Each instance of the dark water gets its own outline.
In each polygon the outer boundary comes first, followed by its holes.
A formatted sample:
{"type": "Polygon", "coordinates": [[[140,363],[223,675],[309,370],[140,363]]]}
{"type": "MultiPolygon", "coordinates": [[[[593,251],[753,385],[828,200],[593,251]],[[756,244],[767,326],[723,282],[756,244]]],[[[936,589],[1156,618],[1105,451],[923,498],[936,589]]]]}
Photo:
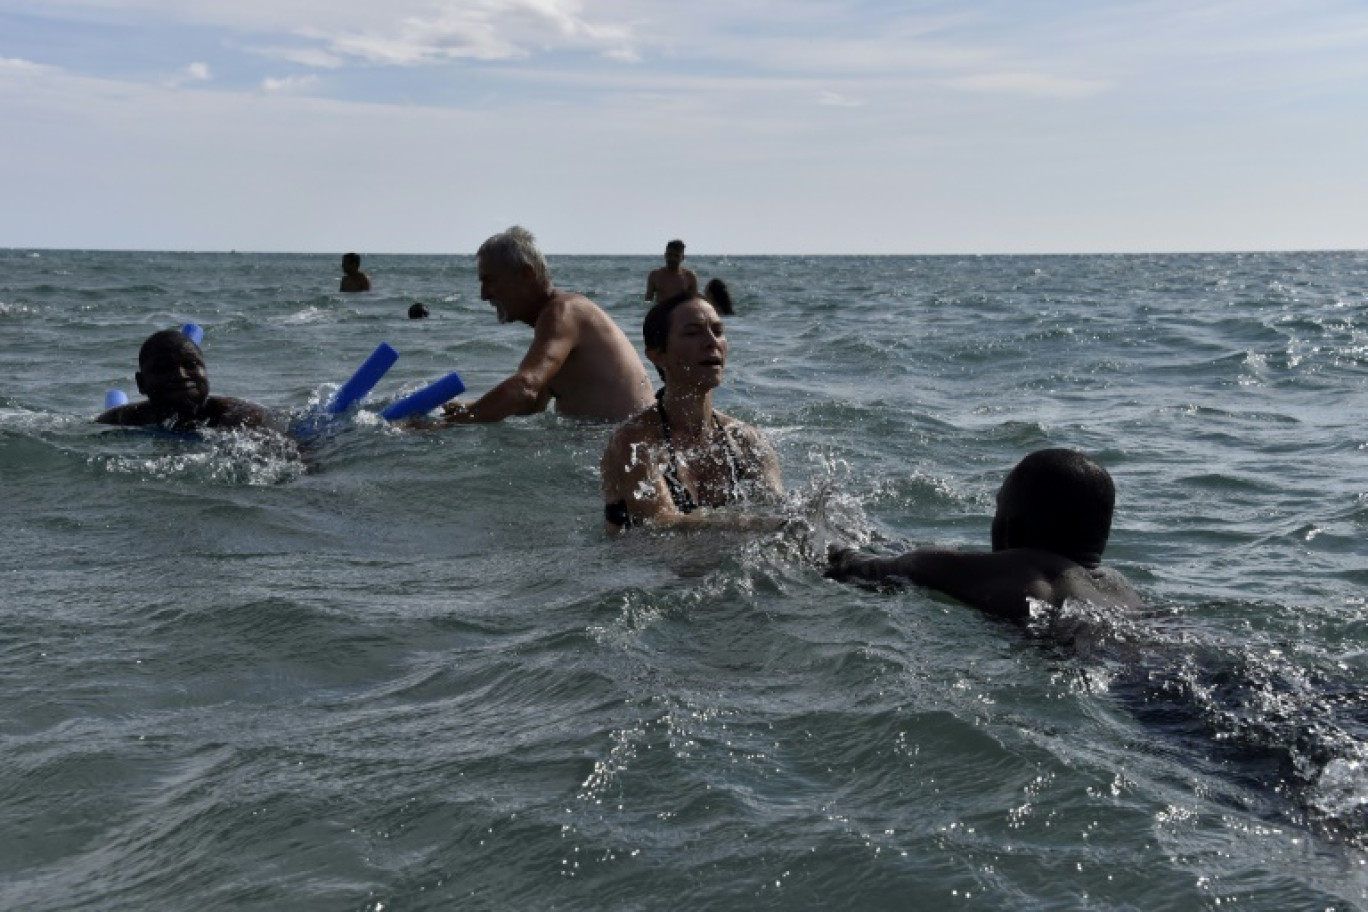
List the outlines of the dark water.
{"type": "MultiPolygon", "coordinates": [[[[721,407],[763,428],[779,449],[794,522],[784,534],[602,538],[596,466],[608,429],[549,415],[428,434],[393,431],[373,414],[383,403],[457,368],[476,394],[508,374],[531,338],[526,327],[496,325],[466,257],[367,257],[375,293],[338,296],[336,256],[0,251],[0,582],[0,900],[6,909],[913,908],[1368,909],[1368,595],[1368,253],[1088,257],[690,259],[701,278],[726,277],[739,299],[721,407]],[[822,580],[818,554],[837,536],[882,549],[907,541],[985,548],[996,485],[1022,454],[1049,444],[1086,449],[1113,472],[1120,498],[1108,561],[1130,576],[1152,607],[1124,619],[1076,605],[1018,631],[923,591],[869,593],[822,580]],[[151,331],[201,322],[214,390],[296,413],[325,397],[383,340],[403,354],[363,412],[305,448],[220,434],[193,440],[92,426],[107,387],[131,392],[136,348],[151,331]],[[432,320],[406,320],[412,301],[428,303],[432,320]]],[[[600,301],[637,340],[648,258],[552,258],[558,283],[600,301]]]]}

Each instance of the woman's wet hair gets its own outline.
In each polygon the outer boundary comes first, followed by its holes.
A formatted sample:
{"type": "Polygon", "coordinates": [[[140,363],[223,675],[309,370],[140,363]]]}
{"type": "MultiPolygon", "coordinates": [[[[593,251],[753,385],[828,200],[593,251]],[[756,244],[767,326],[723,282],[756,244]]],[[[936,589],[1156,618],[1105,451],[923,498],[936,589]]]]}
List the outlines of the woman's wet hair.
{"type": "Polygon", "coordinates": [[[718,278],[713,278],[708,281],[703,292],[703,297],[711,303],[720,315],[732,315],[734,311],[732,298],[728,287],[724,281],[718,278]]]}
{"type": "Polygon", "coordinates": [[[680,306],[696,299],[700,299],[699,295],[691,291],[684,291],[658,302],[649,309],[643,321],[642,329],[644,346],[649,350],[664,350],[668,341],[672,312],[680,306]]]}
{"type": "Polygon", "coordinates": [[[994,546],[1039,548],[1061,554],[1086,566],[1099,563],[1109,537],[1115,502],[1115,489],[1112,479],[1104,468],[1080,452],[1064,448],[1049,448],[1030,453],[1007,476],[1000,495],[999,518],[1007,524],[1001,531],[1006,540],[994,546]]]}

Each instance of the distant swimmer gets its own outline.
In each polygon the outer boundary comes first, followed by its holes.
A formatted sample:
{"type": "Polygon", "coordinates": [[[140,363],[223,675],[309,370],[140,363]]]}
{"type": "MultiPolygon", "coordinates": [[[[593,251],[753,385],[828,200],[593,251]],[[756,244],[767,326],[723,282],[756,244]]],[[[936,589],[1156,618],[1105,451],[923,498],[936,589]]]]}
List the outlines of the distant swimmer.
{"type": "Polygon", "coordinates": [[[1119,572],[1100,565],[1110,531],[1115,499],[1113,480],[1103,467],[1077,451],[1053,447],[1028,454],[1007,476],[997,495],[997,508],[991,528],[992,553],[964,553],[936,548],[919,548],[897,556],[877,557],[846,548],[832,548],[826,575],[837,580],[874,585],[916,584],[934,589],[990,614],[1018,622],[1029,620],[1031,600],[1058,607],[1067,599],[1083,600],[1101,607],[1140,608],[1141,599],[1119,572]]]}
{"type": "Polygon", "coordinates": [[[583,295],[556,290],[548,268],[531,232],[516,226],[487,239],[476,254],[481,297],[493,305],[501,323],[519,321],[534,327],[534,339],[516,371],[472,404],[454,400],[444,405],[447,423],[494,423],[511,416],[533,414],[545,410],[553,398],[559,414],[619,421],[637,412],[650,398],[650,384],[643,363],[620,328],[604,311],[583,295]]]}
{"type": "Polygon", "coordinates": [[[344,292],[363,292],[371,290],[371,282],[367,274],[361,271],[361,256],[353,252],[342,255],[342,263],[343,277],[341,281],[339,291],[344,292]]]}
{"type": "Polygon", "coordinates": [[[658,302],[670,299],[684,292],[698,294],[698,286],[696,274],[682,265],[685,255],[685,243],[681,240],[676,239],[668,242],[664,252],[665,265],[654,270],[649,274],[644,298],[646,302],[658,302]]]}
{"type": "Polygon", "coordinates": [[[98,423],[126,426],[161,426],[169,430],[186,431],[207,427],[234,429],[241,428],[274,429],[271,413],[259,405],[237,398],[210,396],[207,368],[199,348],[181,330],[165,330],[153,334],[142,345],[138,356],[139,369],[135,375],[137,389],[147,397],[147,401],[122,405],[105,411],[95,419],[98,423]]]}
{"type": "Polygon", "coordinates": [[[712,304],[720,315],[728,316],[734,314],[734,308],[729,288],[724,281],[718,278],[714,278],[709,280],[704,289],[703,296],[708,302],[712,304]]]}
{"type": "Polygon", "coordinates": [[[655,403],[615,430],[600,461],[606,530],[612,533],[637,525],[659,528],[695,528],[703,526],[760,529],[777,527],[778,521],[772,517],[731,513],[717,514],[710,509],[752,501],[774,501],[783,491],[777,454],[758,429],[713,409],[712,395],[723,379],[728,348],[721,320],[711,303],[688,291],[653,306],[644,318],[643,331],[646,353],[665,381],[655,403]]]}
{"type": "Polygon", "coordinates": [[[420,302],[415,302],[408,310],[408,317],[415,320],[429,317],[429,310],[425,305],[420,302]]]}

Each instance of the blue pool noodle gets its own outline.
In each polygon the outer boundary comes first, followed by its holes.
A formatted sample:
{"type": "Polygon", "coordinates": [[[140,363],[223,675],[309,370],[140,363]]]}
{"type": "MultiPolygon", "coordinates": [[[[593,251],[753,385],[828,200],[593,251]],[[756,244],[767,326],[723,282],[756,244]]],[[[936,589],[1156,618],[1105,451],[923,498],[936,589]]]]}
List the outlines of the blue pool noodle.
{"type": "Polygon", "coordinates": [[[457,373],[453,372],[436,382],[404,398],[393,403],[380,412],[381,416],[391,422],[417,414],[425,413],[463,392],[466,387],[457,373]]]}
{"type": "Polygon", "coordinates": [[[116,389],[111,389],[106,392],[104,400],[104,408],[107,410],[128,404],[128,397],[122,390],[116,389]]]}
{"type": "Polygon", "coordinates": [[[204,331],[202,327],[195,323],[191,322],[183,325],[181,332],[191,340],[197,347],[201,347],[204,335],[204,331]]]}
{"type": "Polygon", "coordinates": [[[336,415],[344,412],[367,395],[397,360],[399,356],[396,350],[387,343],[381,343],[347,382],[340,387],[326,408],[327,413],[336,415]]]}

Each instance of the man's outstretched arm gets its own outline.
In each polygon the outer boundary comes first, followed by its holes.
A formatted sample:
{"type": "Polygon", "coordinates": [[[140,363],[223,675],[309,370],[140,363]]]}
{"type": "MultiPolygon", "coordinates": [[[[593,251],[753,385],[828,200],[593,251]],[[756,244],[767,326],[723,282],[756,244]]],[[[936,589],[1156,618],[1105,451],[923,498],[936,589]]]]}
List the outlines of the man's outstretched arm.
{"type": "Polygon", "coordinates": [[[863,554],[851,548],[833,546],[828,555],[827,577],[842,581],[888,586],[910,583],[934,589],[989,614],[1016,621],[1029,618],[1029,599],[1052,601],[1054,593],[1045,576],[1029,559],[1030,555],[1047,553],[1021,550],[986,553],[964,553],[938,548],[916,549],[900,555],[885,557],[863,554]]]}
{"type": "Polygon", "coordinates": [[[500,421],[510,416],[534,414],[546,409],[552,394],[551,384],[578,343],[579,332],[571,309],[563,304],[552,304],[539,318],[535,327],[533,341],[516,372],[492,388],[474,403],[452,402],[444,405],[448,423],[487,423],[500,421]]]}

